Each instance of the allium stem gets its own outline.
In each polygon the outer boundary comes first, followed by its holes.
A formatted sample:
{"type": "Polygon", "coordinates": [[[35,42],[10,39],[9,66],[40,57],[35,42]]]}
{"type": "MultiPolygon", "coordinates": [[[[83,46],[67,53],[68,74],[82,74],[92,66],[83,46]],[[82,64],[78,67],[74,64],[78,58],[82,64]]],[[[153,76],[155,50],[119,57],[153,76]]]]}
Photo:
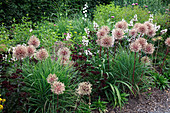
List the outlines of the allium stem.
{"type": "Polygon", "coordinates": [[[89,108],[90,110],[91,100],[91,96],[89,94],[89,108]]]}
{"type": "Polygon", "coordinates": [[[59,95],[57,95],[57,113],[59,113],[58,111],[58,107],[59,101],[58,103],[59,99],[59,95]]]}
{"type": "Polygon", "coordinates": [[[133,78],[132,82],[134,85],[134,75],[135,69],[136,57],[136,53],[135,51],[134,59],[134,63],[133,74],[133,78]]]}
{"type": "Polygon", "coordinates": [[[115,58],[116,50],[117,45],[115,44],[114,56],[115,58]]]}
{"type": "Polygon", "coordinates": [[[101,58],[101,56],[102,46],[100,46],[100,51],[99,58],[101,58]]]}
{"type": "Polygon", "coordinates": [[[107,54],[108,66],[108,71],[109,69],[109,48],[107,48],[107,54]]]}
{"type": "Polygon", "coordinates": [[[162,73],[162,69],[165,61],[166,59],[166,57],[169,51],[168,50],[168,46],[167,48],[166,55],[165,56],[162,64],[161,67],[160,73],[162,73]]]}
{"type": "MultiPolygon", "coordinates": [[[[75,113],[79,105],[78,104],[78,99],[77,99],[76,103],[75,106],[76,104],[75,112],[73,113],[75,113]]],[[[81,100],[81,95],[80,98],[81,100]]],[[[78,98],[79,98],[79,97],[78,96],[78,98]]]]}
{"type": "Polygon", "coordinates": [[[141,59],[141,54],[142,54],[140,50],[139,53],[139,63],[141,59]]]}
{"type": "MultiPolygon", "coordinates": [[[[141,80],[143,76],[144,71],[143,69],[141,76],[140,81],[139,79],[138,85],[139,85],[141,80]]],[[[144,66],[145,68],[145,63],[147,62],[144,62],[144,66]]],[[[146,58],[145,59],[146,61],[146,58]]]]}
{"type": "Polygon", "coordinates": [[[154,66],[154,68],[156,63],[157,57],[157,55],[159,47],[159,40],[158,43],[158,47],[157,47],[155,59],[154,66]]]}
{"type": "Polygon", "coordinates": [[[22,60],[20,58],[20,64],[22,68],[22,60]]]}

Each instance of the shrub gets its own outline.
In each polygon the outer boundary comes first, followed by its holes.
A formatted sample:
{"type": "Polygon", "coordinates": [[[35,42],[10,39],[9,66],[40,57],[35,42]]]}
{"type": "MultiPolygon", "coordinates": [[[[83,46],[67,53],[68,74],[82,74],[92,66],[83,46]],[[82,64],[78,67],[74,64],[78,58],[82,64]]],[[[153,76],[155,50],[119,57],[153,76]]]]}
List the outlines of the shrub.
{"type": "MultiPolygon", "coordinates": [[[[115,6],[113,1],[111,4],[107,5],[106,6],[102,5],[97,6],[96,11],[94,13],[94,20],[102,26],[102,25],[106,25],[106,23],[111,22],[109,21],[114,22],[115,22],[115,23],[121,20],[121,19],[125,19],[129,24],[130,21],[132,17],[133,19],[133,17],[136,13],[138,17],[138,22],[142,23],[149,19],[149,15],[151,15],[147,12],[149,12],[148,9],[145,8],[145,9],[138,6],[131,6],[129,5],[126,7],[115,6]],[[111,16],[114,16],[114,18],[111,18],[111,16]]],[[[157,13],[154,17],[154,22],[155,22],[166,28],[169,27],[168,22],[168,17],[170,17],[166,14],[163,15],[159,13],[157,13]]]]}

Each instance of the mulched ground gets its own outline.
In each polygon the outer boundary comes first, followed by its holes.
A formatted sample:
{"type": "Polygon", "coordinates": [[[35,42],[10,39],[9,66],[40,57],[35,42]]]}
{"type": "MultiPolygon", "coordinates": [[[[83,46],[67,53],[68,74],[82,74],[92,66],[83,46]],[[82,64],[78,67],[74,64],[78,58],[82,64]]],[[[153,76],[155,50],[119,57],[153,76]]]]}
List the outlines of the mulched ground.
{"type": "MultiPolygon", "coordinates": [[[[170,113],[170,89],[164,91],[157,89],[151,89],[153,90],[143,93],[142,93],[140,98],[129,98],[128,103],[125,105],[124,106],[121,110],[118,108],[113,109],[110,105],[110,107],[108,107],[108,112],[106,113],[170,113]],[[152,93],[149,95],[147,94],[152,93]]],[[[96,111],[95,113],[97,113],[96,111]]]]}

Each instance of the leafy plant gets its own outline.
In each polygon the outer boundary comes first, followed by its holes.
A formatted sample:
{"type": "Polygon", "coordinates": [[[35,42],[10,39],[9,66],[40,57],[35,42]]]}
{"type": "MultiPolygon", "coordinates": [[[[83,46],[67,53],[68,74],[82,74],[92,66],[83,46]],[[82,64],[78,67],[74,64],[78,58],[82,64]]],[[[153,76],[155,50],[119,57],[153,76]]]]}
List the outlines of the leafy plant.
{"type": "Polygon", "coordinates": [[[92,107],[94,107],[94,109],[98,109],[99,112],[102,113],[104,112],[105,113],[107,109],[107,108],[106,104],[109,103],[105,101],[101,101],[101,97],[99,96],[98,100],[92,103],[92,107]]]}
{"type": "Polygon", "coordinates": [[[169,84],[168,79],[163,76],[164,75],[159,75],[159,73],[152,73],[153,83],[154,86],[160,88],[158,89],[165,90],[167,88],[169,88],[169,84]]]}
{"type": "MultiPolygon", "coordinates": [[[[60,65],[60,61],[58,59],[57,62],[53,61],[49,58],[44,61],[40,62],[39,61],[36,65],[32,66],[28,63],[25,63],[23,66],[23,76],[25,77],[24,81],[26,84],[26,86],[23,90],[29,93],[30,97],[28,99],[28,104],[33,112],[41,111],[42,112],[52,112],[56,111],[57,96],[51,92],[50,87],[50,85],[48,84],[46,79],[47,77],[50,73],[55,74],[59,78],[57,79],[66,85],[64,94],[59,95],[59,112],[71,112],[74,110],[77,97],[75,91],[75,89],[77,86],[78,81],[82,81],[80,79],[80,77],[78,77],[71,67],[67,66],[60,65]]],[[[85,105],[83,103],[78,109],[79,111],[86,110],[84,109],[89,110],[86,108],[81,106],[85,105]]]]}

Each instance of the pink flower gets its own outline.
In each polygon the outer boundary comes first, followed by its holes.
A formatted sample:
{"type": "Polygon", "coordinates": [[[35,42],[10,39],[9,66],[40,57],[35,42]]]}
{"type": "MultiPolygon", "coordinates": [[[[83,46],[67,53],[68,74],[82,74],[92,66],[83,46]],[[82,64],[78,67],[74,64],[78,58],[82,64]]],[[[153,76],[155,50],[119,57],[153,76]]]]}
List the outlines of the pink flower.
{"type": "Polygon", "coordinates": [[[149,30],[153,29],[154,25],[153,24],[149,22],[145,22],[144,25],[146,25],[148,29],[149,30]]]}
{"type": "Polygon", "coordinates": [[[105,30],[108,34],[110,32],[110,28],[107,26],[102,26],[101,30],[105,30]]]}
{"type": "Polygon", "coordinates": [[[146,9],[148,6],[145,6],[146,9]]]}
{"type": "Polygon", "coordinates": [[[151,29],[149,30],[148,30],[147,34],[149,37],[153,37],[157,34],[156,33],[155,29],[151,29]]]}
{"type": "Polygon", "coordinates": [[[57,78],[55,74],[49,74],[47,78],[47,82],[51,84],[55,82],[53,81],[57,81],[58,80],[58,76],[57,78]]]}
{"type": "Polygon", "coordinates": [[[135,3],[135,5],[138,5],[138,3],[135,3]]]}
{"type": "Polygon", "coordinates": [[[44,60],[48,57],[48,53],[46,49],[40,49],[36,54],[37,59],[42,60],[44,60]]]}
{"type": "Polygon", "coordinates": [[[152,54],[154,52],[155,48],[151,43],[149,44],[148,44],[143,48],[145,49],[143,49],[146,54],[152,54]]]}
{"type": "Polygon", "coordinates": [[[113,29],[112,34],[112,35],[114,38],[119,40],[123,38],[124,34],[123,30],[118,28],[119,29],[113,29]]]}
{"type": "Polygon", "coordinates": [[[81,82],[83,83],[79,83],[78,89],[76,89],[77,93],[80,95],[90,95],[92,88],[91,87],[92,85],[88,82],[81,82]]]}
{"type": "Polygon", "coordinates": [[[134,52],[137,52],[141,50],[141,45],[139,43],[135,41],[136,42],[132,42],[130,45],[130,50],[134,52]]]}
{"type": "Polygon", "coordinates": [[[101,39],[101,46],[106,47],[111,47],[114,43],[114,41],[112,37],[108,36],[107,36],[101,39]]]}
{"type": "Polygon", "coordinates": [[[166,45],[169,46],[170,46],[170,38],[167,38],[165,42],[166,45]]]}
{"type": "Polygon", "coordinates": [[[33,56],[34,52],[36,51],[34,46],[32,45],[28,46],[27,47],[27,52],[29,57],[33,56]]]}
{"type": "Polygon", "coordinates": [[[149,10],[148,13],[151,13],[149,10]]]}
{"type": "Polygon", "coordinates": [[[56,94],[59,95],[59,94],[63,94],[65,90],[65,86],[64,83],[58,81],[54,81],[54,82],[51,86],[51,91],[56,94]]]}
{"type": "Polygon", "coordinates": [[[60,58],[64,58],[63,57],[68,59],[70,57],[71,51],[66,47],[62,47],[64,48],[60,48],[57,53],[57,54],[60,58]]]}
{"type": "Polygon", "coordinates": [[[140,24],[137,30],[138,30],[139,33],[146,34],[148,30],[147,28],[148,28],[146,25],[142,24],[140,24]]]}
{"type": "Polygon", "coordinates": [[[98,31],[97,34],[98,39],[100,39],[106,35],[107,35],[107,32],[103,29],[102,29],[98,31]]]}
{"type": "Polygon", "coordinates": [[[138,42],[141,46],[143,49],[147,44],[147,40],[143,38],[139,38],[135,41],[138,42]]]}
{"type": "Polygon", "coordinates": [[[56,24],[53,25],[56,26],[56,24]]]}
{"type": "Polygon", "coordinates": [[[29,45],[33,45],[36,49],[40,44],[40,43],[39,39],[35,36],[33,36],[35,35],[31,36],[28,42],[29,45]]]}
{"type": "Polygon", "coordinates": [[[64,33],[64,35],[67,35],[67,33],[64,33]]]}
{"type": "Polygon", "coordinates": [[[114,18],[114,16],[111,16],[111,18],[114,18]]]}
{"type": "Polygon", "coordinates": [[[134,3],[131,5],[134,6],[136,4],[134,3]]]}
{"type": "Polygon", "coordinates": [[[116,29],[119,28],[125,30],[127,29],[128,25],[126,21],[120,21],[116,23],[115,27],[116,29]]]}
{"type": "Polygon", "coordinates": [[[33,30],[34,29],[30,29],[29,32],[32,32],[33,30]]]}
{"type": "Polygon", "coordinates": [[[135,29],[131,29],[129,32],[129,36],[131,36],[136,37],[137,35],[137,30],[135,29]]]}
{"type": "Polygon", "coordinates": [[[25,46],[21,45],[18,45],[14,48],[13,53],[14,57],[16,57],[16,58],[21,60],[22,59],[26,57],[27,57],[27,48],[25,46]]]}

